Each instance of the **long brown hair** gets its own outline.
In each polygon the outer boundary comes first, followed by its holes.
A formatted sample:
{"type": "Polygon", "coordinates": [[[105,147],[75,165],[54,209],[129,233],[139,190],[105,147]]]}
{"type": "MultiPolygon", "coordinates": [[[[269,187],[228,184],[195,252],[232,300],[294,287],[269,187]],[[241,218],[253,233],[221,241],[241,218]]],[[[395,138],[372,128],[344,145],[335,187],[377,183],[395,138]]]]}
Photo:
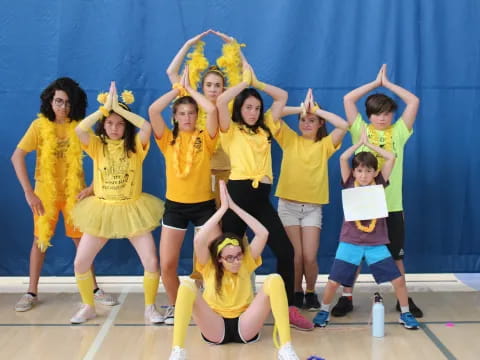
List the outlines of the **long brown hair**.
{"type": "Polygon", "coordinates": [[[222,296],[221,292],[222,286],[222,281],[224,273],[224,268],[220,261],[221,253],[217,254],[218,250],[218,247],[223,241],[226,238],[236,239],[239,243],[242,253],[245,251],[243,241],[240,237],[232,233],[223,233],[210,243],[209,248],[211,259],[215,269],[215,288],[218,295],[222,296]]]}

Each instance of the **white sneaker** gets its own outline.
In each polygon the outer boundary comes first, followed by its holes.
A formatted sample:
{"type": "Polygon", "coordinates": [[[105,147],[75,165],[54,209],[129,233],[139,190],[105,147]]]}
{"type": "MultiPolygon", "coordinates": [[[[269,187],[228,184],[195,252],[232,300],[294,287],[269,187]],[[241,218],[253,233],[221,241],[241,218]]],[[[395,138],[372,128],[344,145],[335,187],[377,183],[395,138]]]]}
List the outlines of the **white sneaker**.
{"type": "Polygon", "coordinates": [[[69,321],[73,324],[80,324],[92,319],[96,317],[96,314],[95,309],[92,305],[82,304],[81,308],[80,309],[69,321]]]}
{"type": "Polygon", "coordinates": [[[164,322],[164,318],[157,310],[154,304],[145,307],[145,311],[144,314],[145,320],[146,320],[153,324],[159,324],[164,322]]]}
{"type": "Polygon", "coordinates": [[[279,349],[278,354],[278,360],[299,360],[299,359],[293,348],[293,347],[290,342],[287,342],[279,349]]]}
{"type": "Polygon", "coordinates": [[[94,295],[94,297],[95,301],[103,305],[109,306],[113,306],[118,304],[117,298],[110,294],[106,293],[101,289],[99,289],[94,295]]]}
{"type": "Polygon", "coordinates": [[[31,296],[33,295],[27,293],[23,295],[22,296],[15,306],[15,311],[20,312],[28,311],[29,310],[38,302],[38,298],[35,296],[31,296]]]}
{"type": "Polygon", "coordinates": [[[175,346],[172,350],[171,354],[170,355],[169,360],[186,360],[187,358],[186,356],[186,352],[184,348],[180,348],[179,346],[175,346]]]}
{"type": "Polygon", "coordinates": [[[166,325],[174,325],[174,318],[175,306],[173,305],[169,305],[166,309],[164,315],[164,321],[166,325]]]}

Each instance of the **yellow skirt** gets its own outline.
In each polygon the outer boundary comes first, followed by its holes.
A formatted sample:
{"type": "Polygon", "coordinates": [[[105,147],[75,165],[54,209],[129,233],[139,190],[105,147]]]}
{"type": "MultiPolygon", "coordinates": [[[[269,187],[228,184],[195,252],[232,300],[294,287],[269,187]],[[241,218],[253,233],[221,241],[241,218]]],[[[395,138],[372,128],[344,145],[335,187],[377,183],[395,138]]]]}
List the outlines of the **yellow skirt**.
{"type": "Polygon", "coordinates": [[[93,196],[88,197],[77,203],[73,210],[73,219],[74,225],[84,233],[103,238],[128,238],[151,231],[160,225],[160,221],[163,215],[164,209],[164,202],[156,197],[146,193],[142,193],[136,200],[114,201],[103,200],[93,196]]]}

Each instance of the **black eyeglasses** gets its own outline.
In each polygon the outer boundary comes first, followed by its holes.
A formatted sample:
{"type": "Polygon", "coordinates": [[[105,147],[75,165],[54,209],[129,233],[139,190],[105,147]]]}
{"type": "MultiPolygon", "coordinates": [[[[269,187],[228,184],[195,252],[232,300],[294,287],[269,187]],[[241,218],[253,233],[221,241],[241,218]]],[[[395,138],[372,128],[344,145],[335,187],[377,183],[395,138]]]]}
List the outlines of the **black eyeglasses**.
{"type": "Polygon", "coordinates": [[[65,107],[66,108],[70,107],[70,102],[61,98],[54,98],[53,101],[54,105],[61,108],[61,107],[65,107]]]}
{"type": "Polygon", "coordinates": [[[220,257],[229,263],[234,263],[236,261],[240,262],[243,258],[243,253],[239,253],[239,254],[235,256],[231,255],[225,256],[226,257],[222,256],[220,257]]]}

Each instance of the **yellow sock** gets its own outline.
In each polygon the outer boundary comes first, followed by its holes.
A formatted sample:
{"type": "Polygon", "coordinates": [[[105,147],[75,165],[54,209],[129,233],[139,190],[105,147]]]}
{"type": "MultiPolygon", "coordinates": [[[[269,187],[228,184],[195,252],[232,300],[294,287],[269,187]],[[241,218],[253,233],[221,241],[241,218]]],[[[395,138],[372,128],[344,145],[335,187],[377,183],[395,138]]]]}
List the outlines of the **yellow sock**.
{"type": "Polygon", "coordinates": [[[179,285],[175,307],[175,317],[172,347],[178,346],[183,348],[189,323],[191,318],[193,307],[197,294],[197,289],[195,283],[190,280],[185,280],[179,285]]]}
{"type": "Polygon", "coordinates": [[[272,274],[267,277],[263,285],[263,291],[269,296],[272,312],[275,322],[275,326],[277,327],[280,340],[280,346],[282,346],[286,343],[291,341],[288,307],[288,303],[284,283],[280,275],[276,274],[272,274]]]}
{"type": "Polygon", "coordinates": [[[155,304],[156,295],[158,290],[159,280],[159,272],[152,273],[150,272],[144,271],[144,276],[143,280],[144,292],[145,306],[155,304]]]}
{"type": "Polygon", "coordinates": [[[93,294],[94,286],[93,277],[90,270],[85,273],[81,274],[79,273],[75,273],[76,282],[82,299],[82,303],[92,306],[94,306],[94,292],[93,294]]]}
{"type": "Polygon", "coordinates": [[[306,289],[306,293],[314,293],[315,291],[315,289],[311,290],[310,289],[306,289]]]}

